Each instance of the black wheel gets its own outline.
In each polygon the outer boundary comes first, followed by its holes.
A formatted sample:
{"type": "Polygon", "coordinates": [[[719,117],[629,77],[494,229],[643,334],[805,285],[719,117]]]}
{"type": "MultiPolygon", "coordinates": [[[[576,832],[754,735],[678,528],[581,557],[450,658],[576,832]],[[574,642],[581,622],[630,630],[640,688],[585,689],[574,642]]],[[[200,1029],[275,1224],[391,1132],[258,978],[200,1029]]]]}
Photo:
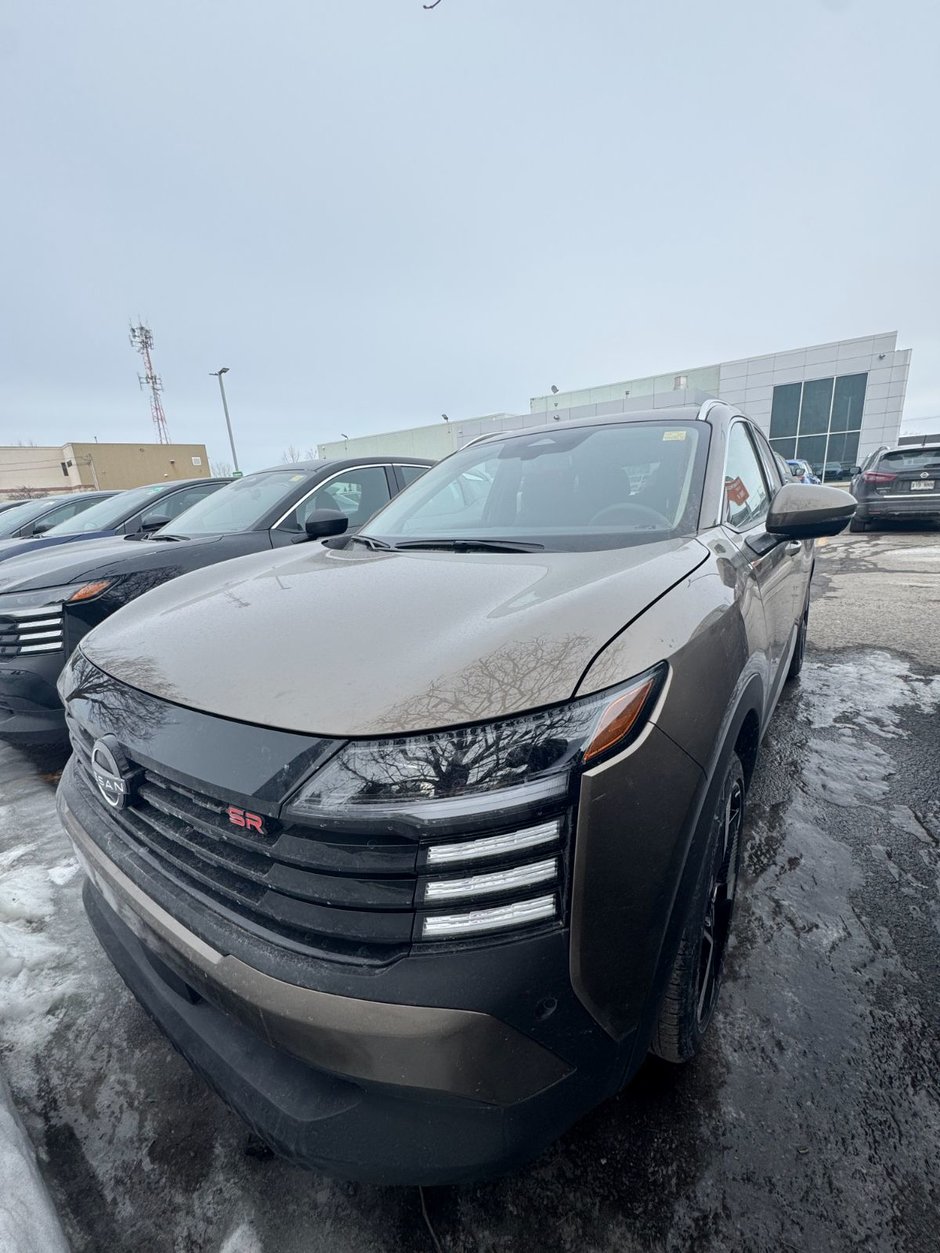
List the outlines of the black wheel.
{"type": "Polygon", "coordinates": [[[700,871],[651,1044],[651,1051],[665,1060],[680,1063],[691,1059],[698,1051],[716,1005],[730,932],[740,867],[745,795],[745,782],[742,764],[737,754],[732,753],[713,814],[700,871]]]}
{"type": "Polygon", "coordinates": [[[867,532],[870,528],[870,522],[866,519],[861,519],[854,517],[850,520],[849,529],[851,533],[860,533],[867,532]]]}
{"type": "Polygon", "coordinates": [[[805,610],[799,625],[795,647],[790,663],[787,675],[787,681],[791,681],[798,677],[803,667],[808,629],[809,604],[807,603],[805,610]]]}

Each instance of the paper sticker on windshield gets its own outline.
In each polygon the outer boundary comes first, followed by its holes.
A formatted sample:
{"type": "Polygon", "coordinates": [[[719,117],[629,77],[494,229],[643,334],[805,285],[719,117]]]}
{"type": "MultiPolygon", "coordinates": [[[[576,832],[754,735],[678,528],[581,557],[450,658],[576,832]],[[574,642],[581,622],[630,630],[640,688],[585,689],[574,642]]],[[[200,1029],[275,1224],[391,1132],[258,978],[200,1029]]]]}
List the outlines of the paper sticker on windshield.
{"type": "Polygon", "coordinates": [[[685,441],[687,432],[684,430],[667,431],[669,430],[663,432],[662,441],[685,441]]]}
{"type": "Polygon", "coordinates": [[[302,480],[305,476],[302,474],[294,474],[290,476],[290,481],[295,482],[302,480]]]}

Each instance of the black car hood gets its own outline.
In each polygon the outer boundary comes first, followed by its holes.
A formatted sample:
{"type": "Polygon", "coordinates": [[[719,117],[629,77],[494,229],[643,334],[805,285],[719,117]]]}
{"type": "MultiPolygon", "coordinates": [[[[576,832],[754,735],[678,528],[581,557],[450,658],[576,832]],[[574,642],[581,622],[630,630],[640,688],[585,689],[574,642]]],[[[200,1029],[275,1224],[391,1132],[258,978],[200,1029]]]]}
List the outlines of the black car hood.
{"type": "Polygon", "coordinates": [[[5,538],[0,541],[0,562],[15,559],[22,555],[32,555],[47,549],[78,543],[92,542],[100,538],[112,539],[116,537],[116,533],[113,529],[95,531],[87,534],[80,533],[72,535],[55,535],[52,531],[48,534],[21,538],[5,538]]]}
{"type": "Polygon", "coordinates": [[[68,585],[85,580],[106,578],[113,573],[123,573],[165,562],[174,551],[180,556],[183,547],[190,553],[194,546],[205,548],[229,537],[216,535],[176,541],[132,540],[121,537],[88,540],[26,553],[10,559],[0,564],[0,596],[12,592],[24,592],[68,585]]]}

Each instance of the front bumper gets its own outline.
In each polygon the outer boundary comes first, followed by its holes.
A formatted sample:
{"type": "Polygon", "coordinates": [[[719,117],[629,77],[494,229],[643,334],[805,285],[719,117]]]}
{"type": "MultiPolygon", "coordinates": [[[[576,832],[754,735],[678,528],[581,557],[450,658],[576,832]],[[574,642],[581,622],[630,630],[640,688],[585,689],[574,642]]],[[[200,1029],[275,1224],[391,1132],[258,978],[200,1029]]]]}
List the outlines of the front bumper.
{"type": "MultiPolygon", "coordinates": [[[[616,1089],[623,1074],[623,1056],[632,1053],[632,1036],[598,1051],[581,1032],[579,1067],[499,1017],[479,1010],[389,1002],[324,992],[276,978],[210,946],[152,900],[104,853],[85,827],[95,825],[95,812],[84,800],[70,764],[59,791],[59,812],[88,876],[85,899],[90,920],[107,953],[134,994],[189,1062],[259,1135],[290,1160],[343,1177],[390,1184],[440,1184],[481,1178],[513,1168],[538,1154],[585,1111],[616,1089]]],[[[452,965],[455,998],[472,999],[461,986],[459,960],[452,965]]]]}
{"type": "Polygon", "coordinates": [[[0,739],[23,744],[43,744],[64,742],[67,738],[64,713],[55,685],[64,663],[64,652],[57,652],[28,657],[22,657],[0,663],[0,739]]]}

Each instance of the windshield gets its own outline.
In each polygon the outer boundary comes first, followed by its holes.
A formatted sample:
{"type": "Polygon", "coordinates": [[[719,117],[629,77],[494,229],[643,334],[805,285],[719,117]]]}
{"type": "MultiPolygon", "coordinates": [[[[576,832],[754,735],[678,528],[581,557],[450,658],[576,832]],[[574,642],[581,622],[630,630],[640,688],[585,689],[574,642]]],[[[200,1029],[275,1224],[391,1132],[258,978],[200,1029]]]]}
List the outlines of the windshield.
{"type": "Polygon", "coordinates": [[[387,506],[366,526],[369,535],[388,543],[412,546],[419,540],[490,541],[525,543],[551,550],[584,550],[646,543],[693,532],[697,527],[709,427],[700,422],[645,421],[621,424],[532,431],[503,440],[469,446],[434,467],[387,506]]]}
{"type": "Polygon", "coordinates": [[[271,511],[282,504],[285,509],[295,500],[298,490],[310,477],[307,473],[285,470],[255,473],[231,483],[184,511],[157,535],[164,533],[189,537],[200,535],[234,533],[252,530],[259,526],[271,511]]]}
{"type": "Polygon", "coordinates": [[[940,446],[929,448],[914,448],[889,452],[882,457],[881,464],[884,468],[891,471],[936,469],[940,468],[940,446]]]}
{"type": "Polygon", "coordinates": [[[112,529],[120,525],[140,509],[145,506],[154,495],[165,490],[166,484],[154,484],[122,492],[115,496],[103,500],[77,515],[51,529],[48,535],[79,534],[112,529]]]}
{"type": "Polygon", "coordinates": [[[51,508],[55,502],[46,499],[27,501],[0,513],[0,536],[10,536],[21,526],[39,516],[51,508]]]}

